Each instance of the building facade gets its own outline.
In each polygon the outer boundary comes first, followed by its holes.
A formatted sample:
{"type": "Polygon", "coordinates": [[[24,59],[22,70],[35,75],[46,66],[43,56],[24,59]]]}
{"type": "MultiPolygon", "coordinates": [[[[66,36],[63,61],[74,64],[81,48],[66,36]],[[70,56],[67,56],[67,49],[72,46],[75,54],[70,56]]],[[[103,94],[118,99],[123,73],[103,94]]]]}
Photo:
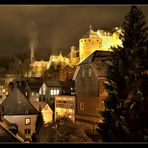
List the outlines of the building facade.
{"type": "Polygon", "coordinates": [[[54,118],[56,122],[56,119],[63,117],[67,117],[73,121],[74,123],[75,121],[75,96],[70,96],[62,95],[58,95],[60,96],[55,96],[55,118],[54,118]]]}
{"type": "Polygon", "coordinates": [[[37,101],[39,102],[35,101],[32,101],[31,104],[40,112],[41,111],[44,123],[45,124],[54,122],[53,121],[53,112],[49,105],[45,102],[37,101]]]}
{"type": "Polygon", "coordinates": [[[28,100],[23,94],[16,86],[2,103],[0,106],[4,119],[5,119],[12,124],[16,124],[18,128],[18,133],[22,135],[26,138],[31,139],[31,135],[35,132],[35,126],[38,113],[38,112],[35,108],[28,100]]]}
{"type": "Polygon", "coordinates": [[[47,102],[52,109],[53,111],[54,107],[54,98],[56,95],[60,95],[62,90],[62,87],[59,81],[55,80],[48,80],[44,82],[43,83],[39,91],[39,96],[40,94],[39,101],[42,101],[47,102]]]}
{"type": "Polygon", "coordinates": [[[104,110],[104,99],[106,98],[107,94],[105,91],[104,87],[104,83],[106,78],[106,74],[107,62],[109,62],[110,52],[106,51],[95,51],[95,52],[91,54],[91,55],[78,65],[78,66],[74,75],[73,79],[75,80],[76,90],[76,121],[79,121],[85,123],[96,124],[101,121],[99,114],[100,111],[104,110]]]}

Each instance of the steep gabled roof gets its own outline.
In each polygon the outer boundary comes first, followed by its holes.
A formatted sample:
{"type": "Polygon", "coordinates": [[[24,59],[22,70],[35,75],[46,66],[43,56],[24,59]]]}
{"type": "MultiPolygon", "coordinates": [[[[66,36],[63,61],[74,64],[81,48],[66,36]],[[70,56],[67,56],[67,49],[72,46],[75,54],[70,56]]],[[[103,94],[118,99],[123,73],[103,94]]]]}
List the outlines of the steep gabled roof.
{"type": "Polygon", "coordinates": [[[41,111],[47,103],[42,101],[31,101],[31,103],[39,112],[41,108],[41,111]]]}
{"type": "Polygon", "coordinates": [[[3,122],[0,122],[0,142],[21,142],[15,135],[4,126],[3,127],[3,122]]]}
{"type": "Polygon", "coordinates": [[[38,92],[43,82],[43,79],[41,78],[18,78],[16,79],[15,79],[8,84],[11,84],[12,82],[12,86],[14,84],[16,86],[24,93],[25,90],[30,90],[38,92]]]}
{"type": "Polygon", "coordinates": [[[110,62],[111,58],[111,52],[107,51],[103,51],[97,50],[95,51],[83,61],[78,65],[73,77],[73,80],[76,80],[77,75],[79,71],[82,66],[87,64],[91,65],[92,68],[95,73],[96,77],[104,77],[106,74],[106,67],[109,62],[110,62]]]}
{"type": "Polygon", "coordinates": [[[46,102],[41,101],[37,102],[38,101],[33,101],[31,102],[34,107],[35,107],[39,112],[41,108],[41,110],[46,106],[44,105],[48,105],[50,109],[51,112],[53,112],[50,107],[46,102]]]}
{"type": "Polygon", "coordinates": [[[23,115],[28,114],[32,115],[33,114],[37,114],[38,112],[34,107],[21,92],[17,87],[15,87],[6,99],[2,102],[1,107],[3,111],[4,115],[23,115]]]}
{"type": "Polygon", "coordinates": [[[78,65],[81,65],[91,63],[98,60],[98,59],[102,61],[109,61],[110,60],[110,56],[111,52],[107,51],[103,51],[97,50],[95,51],[83,61],[78,65]]]}
{"type": "Polygon", "coordinates": [[[32,78],[28,79],[28,84],[31,90],[38,92],[41,86],[42,86],[43,80],[44,79],[35,78],[32,78]]]}
{"type": "Polygon", "coordinates": [[[58,80],[47,80],[46,82],[45,80],[45,85],[48,87],[61,87],[62,86],[58,80]]]}

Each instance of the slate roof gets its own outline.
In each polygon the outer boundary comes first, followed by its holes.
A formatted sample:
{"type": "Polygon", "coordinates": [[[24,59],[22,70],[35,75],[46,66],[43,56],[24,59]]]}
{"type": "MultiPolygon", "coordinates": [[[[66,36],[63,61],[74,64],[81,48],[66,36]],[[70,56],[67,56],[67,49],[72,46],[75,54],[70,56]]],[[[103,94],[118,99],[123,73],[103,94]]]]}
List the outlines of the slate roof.
{"type": "Polygon", "coordinates": [[[89,56],[78,65],[80,65],[87,64],[95,61],[100,60],[104,62],[105,61],[109,61],[110,60],[110,56],[111,52],[107,51],[103,51],[97,50],[95,51],[89,56]]]}
{"type": "Polygon", "coordinates": [[[37,78],[30,78],[32,79],[28,79],[28,84],[30,89],[34,91],[38,92],[43,83],[43,79],[37,78]]]}
{"type": "Polygon", "coordinates": [[[0,105],[3,111],[4,115],[23,115],[28,114],[32,115],[34,114],[38,114],[38,112],[34,107],[21,92],[16,86],[9,95],[9,97],[8,95],[4,101],[3,101],[1,105],[0,105]]]}
{"type": "Polygon", "coordinates": [[[74,80],[76,80],[76,77],[81,67],[84,67],[82,66],[87,64],[91,65],[92,68],[95,73],[96,77],[104,77],[106,74],[106,67],[108,63],[110,63],[111,58],[110,54],[111,56],[111,52],[107,51],[103,51],[97,50],[95,51],[83,61],[79,64],[74,74],[73,79],[74,80]]]}
{"type": "Polygon", "coordinates": [[[0,122],[0,142],[20,142],[18,138],[17,140],[17,136],[16,138],[15,135],[13,133],[3,126],[2,122],[0,122]]]}
{"type": "Polygon", "coordinates": [[[38,92],[43,82],[43,79],[41,78],[25,78],[21,79],[16,79],[11,82],[12,83],[16,84],[14,85],[18,87],[19,87],[22,92],[24,93],[24,90],[28,90],[28,89],[33,91],[38,92]]]}
{"type": "Polygon", "coordinates": [[[62,86],[59,81],[55,80],[47,80],[46,82],[45,80],[45,85],[48,87],[61,87],[62,86]]]}

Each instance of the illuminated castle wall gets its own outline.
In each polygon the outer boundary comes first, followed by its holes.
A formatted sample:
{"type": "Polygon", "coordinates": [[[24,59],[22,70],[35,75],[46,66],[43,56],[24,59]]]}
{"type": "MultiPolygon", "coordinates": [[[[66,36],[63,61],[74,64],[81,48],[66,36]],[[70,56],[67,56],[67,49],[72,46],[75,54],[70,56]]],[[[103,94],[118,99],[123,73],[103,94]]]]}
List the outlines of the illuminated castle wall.
{"type": "Polygon", "coordinates": [[[31,63],[30,68],[31,66],[31,71],[29,72],[29,76],[32,77],[42,77],[44,75],[44,71],[47,69],[48,61],[40,60],[42,61],[35,61],[31,63]]]}
{"type": "Polygon", "coordinates": [[[80,62],[87,58],[87,57],[95,51],[98,50],[107,51],[111,51],[110,47],[113,46],[117,46],[117,45],[121,46],[122,44],[121,40],[119,38],[120,29],[116,27],[115,31],[113,33],[108,31],[102,30],[100,30],[94,31],[90,25],[89,30],[79,41],[79,48],[80,62]]]}
{"type": "Polygon", "coordinates": [[[79,41],[79,49],[74,46],[71,47],[69,55],[65,57],[64,57],[61,52],[59,55],[51,55],[49,59],[49,61],[33,61],[31,65],[32,69],[32,73],[31,76],[34,76],[39,77],[43,75],[45,70],[49,69],[52,63],[53,63],[56,65],[60,64],[62,67],[63,70],[65,66],[67,66],[74,67],[84,60],[91,54],[95,51],[98,50],[107,51],[111,51],[111,46],[112,46],[116,47],[117,45],[122,46],[122,42],[119,38],[119,34],[121,33],[121,29],[117,27],[114,28],[114,31],[111,32],[111,31],[100,30],[94,31],[90,25],[89,30],[79,41]]]}
{"type": "Polygon", "coordinates": [[[63,57],[62,53],[58,54],[60,55],[51,55],[49,59],[48,66],[47,64],[47,69],[51,67],[50,66],[52,63],[56,65],[61,64],[62,68],[67,65],[70,65],[70,61],[69,58],[63,57]]]}
{"type": "Polygon", "coordinates": [[[79,62],[80,60],[79,55],[79,51],[77,47],[73,46],[72,45],[69,58],[71,66],[76,66],[79,62]]]}

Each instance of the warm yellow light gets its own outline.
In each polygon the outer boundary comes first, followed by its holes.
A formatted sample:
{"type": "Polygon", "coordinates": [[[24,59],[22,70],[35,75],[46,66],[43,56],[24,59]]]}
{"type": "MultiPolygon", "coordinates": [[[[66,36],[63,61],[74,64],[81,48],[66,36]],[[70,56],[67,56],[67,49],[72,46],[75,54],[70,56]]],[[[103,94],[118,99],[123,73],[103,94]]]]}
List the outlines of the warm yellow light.
{"type": "Polygon", "coordinates": [[[5,93],[7,91],[4,89],[2,89],[2,92],[5,93]]]}
{"type": "Polygon", "coordinates": [[[57,94],[58,96],[60,91],[58,90],[57,90],[57,94]]]}
{"type": "Polygon", "coordinates": [[[54,95],[54,90],[51,90],[50,93],[52,95],[54,95]]]}
{"type": "Polygon", "coordinates": [[[97,35],[101,36],[101,34],[98,29],[97,34],[97,35]]]}

